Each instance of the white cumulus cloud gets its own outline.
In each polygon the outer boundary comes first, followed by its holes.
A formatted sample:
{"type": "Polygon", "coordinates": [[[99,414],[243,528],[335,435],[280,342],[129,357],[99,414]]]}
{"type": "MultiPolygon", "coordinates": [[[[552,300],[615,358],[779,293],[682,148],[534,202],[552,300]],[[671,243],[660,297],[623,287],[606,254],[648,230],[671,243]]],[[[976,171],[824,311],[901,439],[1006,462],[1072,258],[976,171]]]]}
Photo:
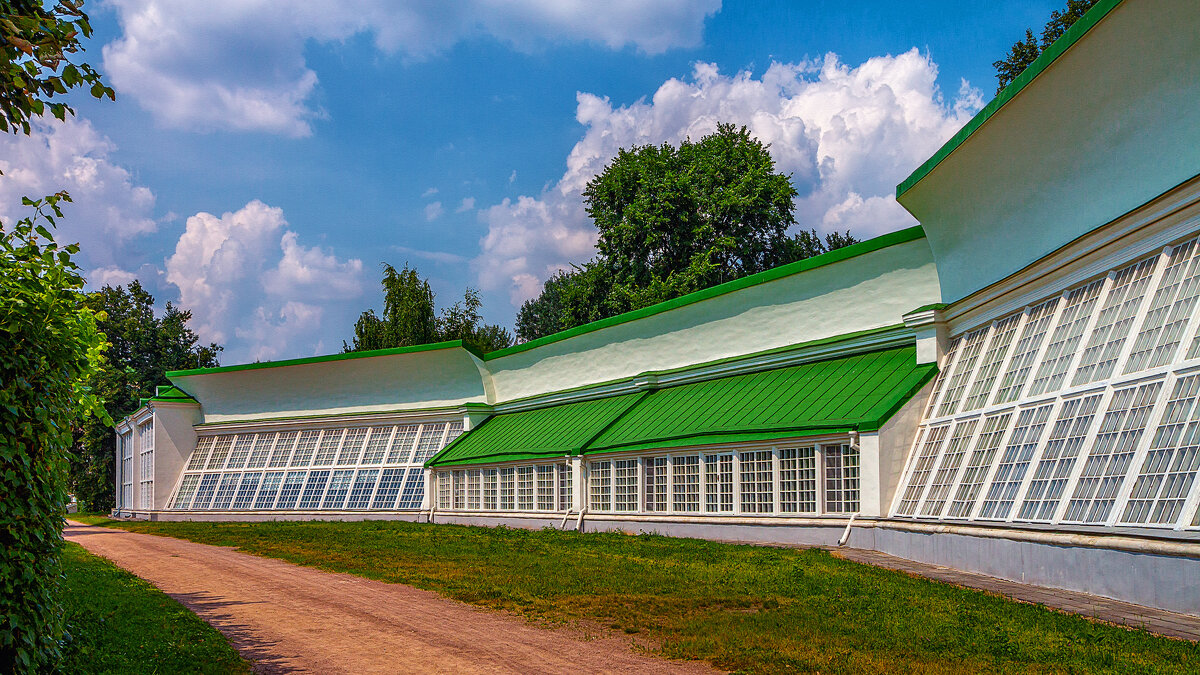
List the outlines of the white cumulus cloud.
{"type": "Polygon", "coordinates": [[[38,198],[64,189],[72,195],[73,203],[63,204],[64,218],[59,221],[56,237],[61,243],[81,243],[80,263],[86,268],[113,268],[127,265],[127,246],[138,236],[154,232],[158,227],[152,216],[155,198],[149,189],[134,182],[130,173],[111,159],[116,146],[85,120],[69,117],[66,122],[35,121],[30,136],[0,133],[0,221],[11,222],[30,213],[21,203],[21,197],[38,198]]]}
{"type": "Polygon", "coordinates": [[[439,201],[435,201],[428,204],[424,207],[424,213],[426,220],[431,222],[437,219],[443,214],[444,210],[442,203],[439,201]]]}
{"type": "Polygon", "coordinates": [[[280,2],[273,0],[211,0],[201,3],[166,0],[110,0],[123,32],[120,38],[103,48],[104,70],[117,90],[134,98],[166,126],[198,130],[224,129],[262,131],[292,136],[309,136],[312,121],[324,115],[308,102],[318,83],[318,75],[307,64],[303,53],[308,42],[342,42],[358,34],[371,34],[379,51],[409,59],[424,59],[467,39],[489,36],[523,51],[563,42],[593,42],[615,49],[631,46],[648,54],[699,43],[705,18],[720,9],[720,0],[612,0],[602,3],[586,0],[461,0],[453,2],[382,0],[346,0],[328,3],[280,2]]]}
{"type": "Polygon", "coordinates": [[[664,81],[650,99],[616,107],[606,98],[582,92],[577,95],[577,119],[587,130],[567,156],[567,170],[557,183],[535,196],[523,196],[483,209],[480,216],[489,228],[474,264],[483,290],[507,291],[514,306],[539,292],[541,282],[556,270],[591,257],[596,231],[582,209],[581,190],[622,148],[699,138],[714,131],[719,121],[745,125],[761,142],[768,143],[778,171],[789,174],[798,192],[796,215],[800,227],[826,232],[849,229],[862,239],[915,223],[894,200],[894,187],[969,119],[982,104],[980,92],[963,81],[952,100],[946,101],[937,83],[937,65],[915,49],[895,56],[878,56],[852,67],[831,54],[820,60],[797,64],[773,63],[760,78],[747,73],[721,74],[715,64],[697,63],[690,78],[664,81]]]}
{"type": "Polygon", "coordinates": [[[166,262],[166,280],[179,288],[181,305],[193,311],[193,327],[205,342],[231,343],[232,348],[224,356],[226,361],[236,362],[251,359],[270,359],[325,350],[328,337],[323,329],[328,309],[338,309],[362,293],[362,261],[357,259],[342,260],[330,253],[301,245],[297,233],[288,230],[282,210],[254,199],[239,210],[218,215],[202,212],[188,218],[173,255],[166,262]]]}

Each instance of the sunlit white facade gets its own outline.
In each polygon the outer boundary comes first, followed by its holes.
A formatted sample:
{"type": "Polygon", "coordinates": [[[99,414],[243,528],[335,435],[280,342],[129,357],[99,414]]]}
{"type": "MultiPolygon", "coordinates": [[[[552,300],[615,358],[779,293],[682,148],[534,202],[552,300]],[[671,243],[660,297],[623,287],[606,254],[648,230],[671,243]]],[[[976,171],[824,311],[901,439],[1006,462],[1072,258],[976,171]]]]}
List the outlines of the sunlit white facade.
{"type": "Polygon", "coordinates": [[[897,199],[921,225],[658,305],[485,355],[456,343],[169,373],[170,384],[117,427],[117,513],[154,519],[231,520],[392,518],[423,522],[661,534],[789,544],[865,547],[927,562],[1200,614],[1200,57],[1200,4],[1183,0],[1143,3],[1103,0],[897,189],[897,199]]]}

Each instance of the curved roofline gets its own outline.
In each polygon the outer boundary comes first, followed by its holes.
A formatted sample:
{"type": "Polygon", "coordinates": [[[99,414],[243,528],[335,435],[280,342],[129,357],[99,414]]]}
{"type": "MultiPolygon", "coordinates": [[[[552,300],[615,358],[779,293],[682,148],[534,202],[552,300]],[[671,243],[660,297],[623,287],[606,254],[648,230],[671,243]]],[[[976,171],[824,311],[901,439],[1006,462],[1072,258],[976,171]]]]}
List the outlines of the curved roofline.
{"type": "Polygon", "coordinates": [[[311,357],[206,368],[201,368],[167,372],[165,376],[169,378],[281,367],[385,356],[449,349],[460,348],[477,357],[481,356],[476,349],[460,340],[442,342],[395,348],[344,353],[311,357]]]}
{"type": "Polygon", "coordinates": [[[747,288],[877,251],[882,249],[920,239],[926,236],[921,226],[917,225],[808,258],[790,263],[642,308],[578,326],[517,345],[484,354],[481,358],[487,361],[526,351],[574,337],[658,314],[747,288]]]}
{"type": "Polygon", "coordinates": [[[1025,88],[1112,10],[1121,4],[1124,0],[1100,0],[1053,43],[1032,63],[969,121],[937,151],[896,187],[897,199],[914,187],[939,164],[950,155],[1005,105],[1025,88]]]}

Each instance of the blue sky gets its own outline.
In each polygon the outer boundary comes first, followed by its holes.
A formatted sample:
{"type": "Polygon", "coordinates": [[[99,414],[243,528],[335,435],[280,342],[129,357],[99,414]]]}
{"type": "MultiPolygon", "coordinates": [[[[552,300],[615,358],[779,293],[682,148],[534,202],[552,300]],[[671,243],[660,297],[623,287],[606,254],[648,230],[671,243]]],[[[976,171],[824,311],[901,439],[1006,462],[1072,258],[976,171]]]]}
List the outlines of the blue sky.
{"type": "Polygon", "coordinates": [[[467,285],[482,289],[487,320],[511,326],[517,306],[555,269],[590,258],[594,232],[580,208],[578,190],[621,147],[704,135],[720,120],[746,124],[771,147],[780,169],[793,175],[801,224],[822,231],[848,228],[862,238],[913,224],[892,198],[890,190],[992,96],[992,65],[1028,27],[1040,27],[1058,2],[720,2],[716,0],[646,2],[520,1],[286,3],[244,0],[181,3],[164,0],[114,0],[88,6],[96,31],[87,55],[118,91],[116,104],[74,96],[78,117],[67,125],[42,125],[31,138],[0,138],[0,219],[14,218],[21,194],[40,195],[66,187],[77,198],[61,231],[84,246],[81,261],[94,285],[140,279],[157,297],[192,309],[194,330],[225,345],[224,364],[338,352],[360,310],[381,305],[379,264],[411,262],[430,279],[441,305],[457,299],[467,285]]]}

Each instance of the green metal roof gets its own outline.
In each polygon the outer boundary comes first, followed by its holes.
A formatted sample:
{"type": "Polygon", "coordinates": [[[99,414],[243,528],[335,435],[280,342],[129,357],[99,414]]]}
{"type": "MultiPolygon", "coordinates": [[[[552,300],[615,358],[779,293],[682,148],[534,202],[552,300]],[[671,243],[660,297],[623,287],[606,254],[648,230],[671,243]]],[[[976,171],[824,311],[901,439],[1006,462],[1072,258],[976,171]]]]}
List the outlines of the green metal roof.
{"type": "Polygon", "coordinates": [[[1061,36],[1045,50],[1022,72],[968,122],[932,156],[896,187],[896,197],[900,197],[918,183],[1006,104],[1025,88],[1112,10],[1124,0],[1101,0],[1080,18],[1061,36]]]}
{"type": "Polygon", "coordinates": [[[172,371],[166,373],[167,378],[232,372],[299,365],[405,354],[456,348],[465,350],[478,357],[482,356],[474,348],[460,340],[449,341],[403,347],[309,357],[235,365],[172,371]]]}
{"type": "Polygon", "coordinates": [[[157,385],[155,395],[149,400],[158,401],[194,401],[195,399],[185,392],[175,386],[165,385],[157,385]]]}
{"type": "Polygon", "coordinates": [[[515,460],[554,457],[577,454],[593,438],[645,395],[644,393],[634,393],[493,416],[459,438],[430,460],[428,465],[487,463],[515,460]]]}
{"type": "Polygon", "coordinates": [[[693,443],[730,441],[744,434],[804,435],[852,430],[875,431],[937,371],[933,364],[916,365],[915,347],[910,346],[832,359],[778,369],[677,386],[654,391],[589,444],[586,452],[627,450],[657,447],[683,440],[693,443]],[[707,438],[721,436],[720,441],[707,438]]]}
{"type": "Polygon", "coordinates": [[[875,431],[937,372],[934,364],[917,364],[915,346],[906,346],[658,389],[642,394],[630,394],[494,416],[458,439],[430,461],[430,465],[456,465],[657,448],[724,442],[739,442],[852,431],[875,431]]]}

